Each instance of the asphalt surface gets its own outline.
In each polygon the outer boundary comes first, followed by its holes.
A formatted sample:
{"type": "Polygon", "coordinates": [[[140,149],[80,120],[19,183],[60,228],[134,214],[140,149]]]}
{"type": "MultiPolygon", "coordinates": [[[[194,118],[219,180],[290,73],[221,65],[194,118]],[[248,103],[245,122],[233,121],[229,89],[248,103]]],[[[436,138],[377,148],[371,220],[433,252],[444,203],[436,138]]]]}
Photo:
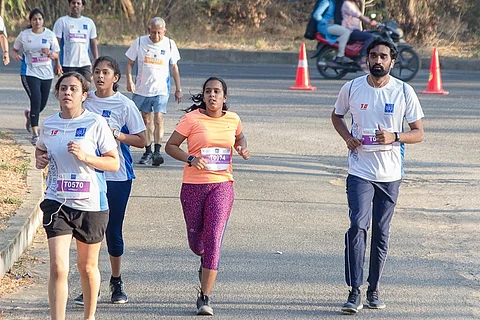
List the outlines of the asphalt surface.
{"type": "MultiPolygon", "coordinates": [[[[310,67],[311,81],[318,91],[288,91],[295,81],[296,65],[252,65],[179,63],[184,93],[198,93],[205,79],[212,75],[220,76],[227,80],[230,108],[241,116],[252,157],[247,162],[235,155],[234,166],[236,199],[224,240],[220,273],[212,297],[216,317],[226,319],[335,319],[342,316],[340,309],[348,294],[343,275],[344,233],[349,226],[344,181],[346,174],[346,147],[330,123],[330,115],[338,91],[345,80],[325,81],[310,67]]],[[[419,95],[426,115],[424,122],[426,133],[424,143],[407,146],[405,169],[406,173],[393,223],[389,257],[383,275],[381,297],[388,304],[385,310],[364,310],[357,316],[367,319],[474,319],[480,317],[480,257],[478,228],[480,208],[479,144],[478,139],[480,116],[478,72],[448,70],[442,72],[444,89],[451,92],[449,96],[419,95]]],[[[179,197],[183,164],[165,155],[165,163],[158,168],[135,165],[136,174],[125,224],[126,249],[122,274],[130,302],[125,305],[110,305],[108,292],[109,264],[105,247],[101,254],[102,293],[96,319],[190,319],[195,313],[198,259],[188,248],[179,197]]],[[[0,299],[0,318],[11,319],[48,319],[47,279],[48,271],[48,254],[45,244],[36,244],[33,253],[40,261],[32,272],[39,284],[0,299]]],[[[14,132],[17,139],[26,139],[23,112],[28,103],[14,65],[0,72],[0,127],[14,132]]],[[[81,292],[72,244],[70,286],[67,319],[80,319],[83,313],[71,300],[81,292]]],[[[180,106],[170,101],[166,118],[166,141],[188,104],[186,100],[180,106]]],[[[422,70],[412,84],[418,93],[426,88],[428,71],[422,70]]],[[[52,95],[41,118],[59,111],[58,104],[52,95]]],[[[140,159],[142,150],[133,148],[134,160],[140,159]]],[[[121,92],[126,90],[122,78],[121,92]]]]}

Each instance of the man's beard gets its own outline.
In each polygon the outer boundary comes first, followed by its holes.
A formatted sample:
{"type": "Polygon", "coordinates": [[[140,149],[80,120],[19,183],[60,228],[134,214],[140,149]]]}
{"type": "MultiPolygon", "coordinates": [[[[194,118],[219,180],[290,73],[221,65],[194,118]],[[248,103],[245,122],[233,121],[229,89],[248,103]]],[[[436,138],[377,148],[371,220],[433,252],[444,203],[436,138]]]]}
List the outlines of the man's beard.
{"type": "Polygon", "coordinates": [[[378,78],[383,77],[388,74],[389,74],[390,70],[385,70],[383,67],[379,68],[374,68],[379,65],[375,65],[371,67],[370,68],[370,74],[373,76],[378,78]]]}

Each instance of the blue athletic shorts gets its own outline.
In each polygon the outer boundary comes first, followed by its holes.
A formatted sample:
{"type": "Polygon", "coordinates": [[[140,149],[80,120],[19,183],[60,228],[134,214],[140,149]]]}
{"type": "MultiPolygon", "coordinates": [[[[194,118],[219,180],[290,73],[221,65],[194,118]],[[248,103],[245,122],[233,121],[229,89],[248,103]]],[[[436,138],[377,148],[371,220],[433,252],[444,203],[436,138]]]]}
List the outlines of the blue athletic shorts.
{"type": "Polygon", "coordinates": [[[160,112],[164,114],[166,113],[166,109],[169,98],[168,94],[167,96],[159,95],[151,97],[147,97],[135,94],[133,94],[132,99],[140,111],[148,113],[152,112],[160,112]]]}

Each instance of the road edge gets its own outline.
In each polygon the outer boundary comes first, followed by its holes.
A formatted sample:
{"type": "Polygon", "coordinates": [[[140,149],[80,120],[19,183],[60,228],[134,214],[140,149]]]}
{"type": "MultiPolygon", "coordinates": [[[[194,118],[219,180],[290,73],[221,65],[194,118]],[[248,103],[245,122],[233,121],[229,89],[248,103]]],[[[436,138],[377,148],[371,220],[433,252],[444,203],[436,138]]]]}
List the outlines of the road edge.
{"type": "Polygon", "coordinates": [[[22,135],[16,134],[10,131],[3,131],[13,139],[28,156],[30,163],[26,178],[27,189],[28,188],[26,197],[20,207],[16,210],[14,215],[7,221],[8,227],[0,233],[0,278],[3,277],[31,244],[38,228],[41,224],[42,218],[42,214],[39,205],[43,198],[43,188],[44,184],[43,180],[42,171],[34,168],[35,159],[34,154],[34,147],[22,135]]]}

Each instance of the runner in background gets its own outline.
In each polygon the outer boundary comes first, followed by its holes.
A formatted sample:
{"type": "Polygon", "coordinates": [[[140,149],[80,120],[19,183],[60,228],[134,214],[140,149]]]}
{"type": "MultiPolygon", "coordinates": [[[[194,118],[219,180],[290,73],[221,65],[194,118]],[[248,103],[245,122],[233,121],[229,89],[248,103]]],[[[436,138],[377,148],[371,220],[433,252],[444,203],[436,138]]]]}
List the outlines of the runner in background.
{"type": "MultiPolygon", "coordinates": [[[[132,181],[135,177],[133,169],[133,163],[130,151],[130,146],[143,148],[145,144],[145,126],[141,116],[133,101],[118,91],[118,83],[121,77],[120,68],[116,60],[108,56],[101,56],[95,62],[93,68],[93,79],[97,90],[90,91],[84,105],[85,109],[101,115],[107,120],[113,135],[117,142],[117,148],[120,160],[120,169],[115,172],[105,172],[107,184],[107,196],[109,208],[109,219],[106,231],[106,242],[110,257],[111,273],[110,282],[111,302],[115,304],[123,304],[128,302],[128,298],[123,288],[123,281],[121,277],[121,263],[124,252],[123,223],[132,186],[132,181]]],[[[74,299],[74,304],[84,305],[84,298],[82,294],[74,299]]]]}
{"type": "Polygon", "coordinates": [[[164,36],[166,31],[165,21],[161,18],[155,17],[149,23],[148,29],[149,35],[142,36],[136,39],[125,54],[128,59],[126,71],[127,77],[127,90],[133,93],[132,99],[140,111],[147,129],[145,151],[139,162],[141,164],[147,164],[151,162],[153,166],[158,166],[162,164],[164,160],[160,152],[164,134],[164,116],[169,98],[172,76],[176,87],[175,94],[175,100],[180,103],[183,96],[181,87],[179,70],[177,64],[180,57],[175,41],[164,36]],[[134,83],[132,74],[135,61],[138,63],[138,72],[134,83]],[[152,153],[152,140],[154,144],[154,149],[152,153]]]}
{"type": "Polygon", "coordinates": [[[36,8],[29,13],[29,20],[30,24],[28,28],[20,33],[16,39],[12,49],[12,58],[16,61],[21,61],[21,69],[20,74],[22,84],[30,100],[30,109],[25,110],[24,113],[26,120],[26,130],[32,133],[32,137],[30,141],[35,146],[39,138],[39,116],[46,106],[50,93],[51,85],[54,75],[52,60],[58,59],[58,53],[60,50],[57,39],[52,31],[44,27],[44,14],[40,9],[36,8]]]}
{"type": "Polygon", "coordinates": [[[60,57],[55,61],[54,73],[60,75],[65,72],[76,71],[83,75],[90,83],[92,77],[91,68],[90,53],[94,60],[98,58],[97,34],[96,27],[92,19],[81,15],[85,4],[85,0],[69,0],[69,11],[68,15],[61,17],[55,22],[53,30],[61,47],[60,57]]]}

